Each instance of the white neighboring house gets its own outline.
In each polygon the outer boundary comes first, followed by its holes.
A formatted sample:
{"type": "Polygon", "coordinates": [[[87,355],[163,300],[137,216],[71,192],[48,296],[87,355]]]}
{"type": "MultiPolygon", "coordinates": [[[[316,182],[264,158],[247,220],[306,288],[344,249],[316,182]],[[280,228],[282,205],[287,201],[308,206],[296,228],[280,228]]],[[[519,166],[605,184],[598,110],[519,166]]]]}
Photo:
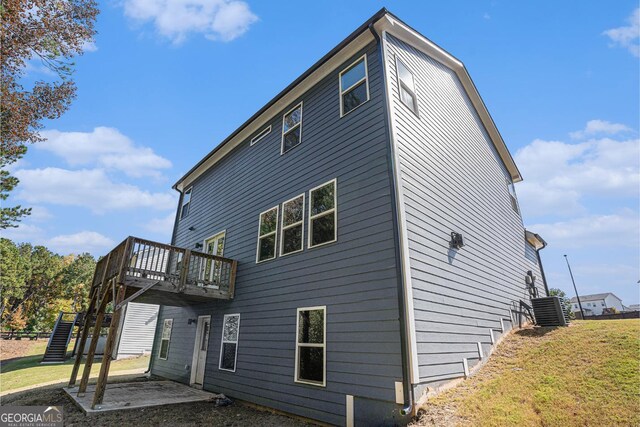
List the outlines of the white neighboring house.
{"type": "MultiPolygon", "coordinates": [[[[623,312],[626,308],[622,303],[621,299],[611,293],[603,293],[599,294],[596,294],[580,296],[581,303],[586,316],[601,315],[606,308],[615,308],[619,312],[623,312]]],[[[573,312],[580,312],[580,309],[576,296],[571,299],[572,308],[573,312]]]]}
{"type": "Polygon", "coordinates": [[[628,306],[625,311],[640,311],[640,304],[632,304],[628,306]]]}
{"type": "Polygon", "coordinates": [[[159,308],[159,305],[129,302],[123,309],[125,311],[119,326],[119,338],[116,342],[118,343],[115,352],[118,358],[138,356],[150,353],[152,349],[159,308]]]}

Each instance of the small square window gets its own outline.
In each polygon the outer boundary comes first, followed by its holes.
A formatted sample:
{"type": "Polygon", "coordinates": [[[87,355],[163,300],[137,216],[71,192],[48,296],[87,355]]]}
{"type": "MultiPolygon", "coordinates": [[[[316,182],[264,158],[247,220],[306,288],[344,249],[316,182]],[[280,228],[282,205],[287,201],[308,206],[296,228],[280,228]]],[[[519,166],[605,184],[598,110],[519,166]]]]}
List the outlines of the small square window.
{"type": "Polygon", "coordinates": [[[302,103],[301,103],[283,115],[283,129],[281,149],[281,154],[283,154],[301,143],[302,131],[302,103]]]}
{"type": "Polygon", "coordinates": [[[189,212],[191,195],[192,193],[192,188],[189,188],[189,189],[185,191],[182,197],[182,202],[180,214],[180,219],[182,219],[188,216],[189,212]]]}
{"type": "Polygon", "coordinates": [[[272,129],[271,125],[268,126],[268,127],[262,130],[262,131],[252,138],[250,144],[251,146],[255,144],[264,138],[270,133],[272,129]]]}
{"type": "Polygon", "coordinates": [[[366,55],[364,55],[340,73],[339,79],[340,93],[340,100],[341,116],[345,115],[364,103],[369,100],[369,93],[366,55]]]}

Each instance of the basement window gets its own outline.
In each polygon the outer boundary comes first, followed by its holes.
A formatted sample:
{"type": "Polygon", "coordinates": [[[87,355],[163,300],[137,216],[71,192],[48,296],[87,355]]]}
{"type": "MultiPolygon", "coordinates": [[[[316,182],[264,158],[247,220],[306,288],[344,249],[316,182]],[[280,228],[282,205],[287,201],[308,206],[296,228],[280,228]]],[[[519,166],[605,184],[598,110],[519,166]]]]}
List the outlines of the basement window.
{"type": "Polygon", "coordinates": [[[180,214],[180,219],[182,219],[188,216],[190,206],[190,202],[192,191],[192,187],[191,187],[185,191],[182,198],[182,202],[180,214]]]}
{"type": "Polygon", "coordinates": [[[219,369],[229,371],[234,373],[236,369],[237,353],[237,349],[239,332],[240,314],[230,314],[224,316],[220,356],[219,369]]]}
{"type": "Polygon", "coordinates": [[[369,93],[366,54],[357,60],[339,74],[340,98],[340,105],[341,117],[347,114],[364,103],[369,100],[369,93]]]}
{"type": "Polygon", "coordinates": [[[281,230],[281,235],[280,256],[295,253],[303,250],[303,245],[304,225],[303,227],[305,198],[304,194],[284,202],[282,207],[281,230]]]}
{"type": "Polygon", "coordinates": [[[276,258],[277,227],[278,229],[278,205],[260,214],[259,223],[259,231],[257,253],[256,262],[258,263],[276,258]]]}
{"type": "Polygon", "coordinates": [[[167,360],[168,356],[169,346],[172,328],[173,319],[165,319],[163,324],[161,340],[158,359],[167,360]]]}
{"type": "Polygon", "coordinates": [[[396,57],[398,78],[400,98],[403,104],[409,108],[413,113],[418,114],[417,98],[415,88],[414,76],[405,64],[396,57]]]}
{"type": "Polygon", "coordinates": [[[310,190],[309,223],[308,247],[312,248],[337,241],[337,194],[336,192],[337,180],[335,179],[310,190]]]}
{"type": "Polygon", "coordinates": [[[297,333],[295,358],[296,362],[295,380],[296,382],[320,386],[326,386],[326,307],[297,308],[297,333]]]}
{"type": "Polygon", "coordinates": [[[283,154],[301,143],[302,119],[302,102],[295,107],[283,115],[283,122],[281,154],[283,154]]]}

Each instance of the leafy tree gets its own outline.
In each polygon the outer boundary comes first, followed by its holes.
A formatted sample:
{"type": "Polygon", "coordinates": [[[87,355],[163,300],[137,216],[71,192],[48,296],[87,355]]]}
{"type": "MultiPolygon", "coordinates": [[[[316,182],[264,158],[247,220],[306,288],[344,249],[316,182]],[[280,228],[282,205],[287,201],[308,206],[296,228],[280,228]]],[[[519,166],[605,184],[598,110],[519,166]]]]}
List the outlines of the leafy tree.
{"type": "Polygon", "coordinates": [[[22,307],[20,307],[12,313],[8,318],[6,322],[6,327],[12,330],[23,330],[27,323],[26,319],[22,311],[22,307]]]}
{"type": "Polygon", "coordinates": [[[25,284],[30,274],[30,270],[29,265],[21,253],[20,249],[11,241],[1,237],[0,245],[0,319],[2,319],[6,309],[10,302],[23,297],[25,289],[25,284]]]}
{"type": "MultiPolygon", "coordinates": [[[[26,153],[28,145],[43,140],[38,131],[43,127],[42,120],[59,118],[69,107],[76,94],[76,87],[71,78],[74,68],[73,57],[82,54],[85,45],[91,41],[95,33],[94,23],[98,12],[96,0],[0,0],[0,23],[2,30],[0,34],[0,169],[20,159],[26,153]],[[28,89],[22,85],[28,62],[33,60],[41,60],[44,66],[53,71],[57,78],[49,82],[37,81],[28,89]]],[[[30,209],[19,206],[4,207],[0,207],[0,229],[16,226],[21,217],[30,214],[30,209]]],[[[6,200],[19,181],[3,168],[0,172],[0,200],[6,200]]]]}
{"type": "Polygon", "coordinates": [[[549,288],[549,296],[555,296],[559,297],[563,310],[565,314],[568,319],[574,319],[575,317],[572,309],[572,305],[570,301],[565,292],[557,288],[549,288]]]}

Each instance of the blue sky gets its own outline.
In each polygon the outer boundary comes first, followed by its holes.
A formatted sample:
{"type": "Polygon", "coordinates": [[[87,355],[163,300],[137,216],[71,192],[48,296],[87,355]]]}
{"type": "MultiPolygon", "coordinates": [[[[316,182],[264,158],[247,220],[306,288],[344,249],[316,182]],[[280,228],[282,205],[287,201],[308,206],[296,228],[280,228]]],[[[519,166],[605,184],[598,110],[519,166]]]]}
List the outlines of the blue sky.
{"type": "MultiPolygon", "coordinates": [[[[544,237],[550,245],[542,253],[550,285],[571,292],[571,283],[562,255],[568,253],[581,293],[613,291],[628,304],[639,302],[639,218],[640,154],[639,131],[640,14],[637,1],[595,2],[573,1],[508,2],[504,1],[397,2],[360,1],[302,3],[213,0],[101,1],[97,36],[77,62],[78,99],[61,119],[46,124],[44,134],[49,141],[31,147],[25,158],[11,168],[22,183],[8,201],[34,207],[33,215],[18,228],[3,232],[3,237],[46,245],[62,253],[88,251],[100,256],[129,234],[169,242],[177,198],[170,186],[233,130],[383,5],[465,63],[526,180],[516,186],[526,226],[544,237]]],[[[32,62],[24,82],[51,78],[38,62],[32,62]]]]}

